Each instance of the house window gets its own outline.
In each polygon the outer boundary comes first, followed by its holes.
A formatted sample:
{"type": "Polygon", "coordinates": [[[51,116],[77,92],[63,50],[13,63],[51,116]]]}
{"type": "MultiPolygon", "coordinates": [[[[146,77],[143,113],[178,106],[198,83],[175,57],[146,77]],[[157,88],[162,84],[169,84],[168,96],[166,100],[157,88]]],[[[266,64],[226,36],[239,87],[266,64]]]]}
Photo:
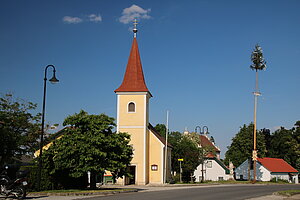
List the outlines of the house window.
{"type": "Polygon", "coordinates": [[[212,161],[207,161],[206,166],[208,168],[212,168],[212,161]]]}
{"type": "Polygon", "coordinates": [[[135,112],[135,103],[131,102],[128,104],[128,112],[135,112]]]}
{"type": "Polygon", "coordinates": [[[224,178],[222,177],[218,177],[218,181],[224,181],[224,178]]]}

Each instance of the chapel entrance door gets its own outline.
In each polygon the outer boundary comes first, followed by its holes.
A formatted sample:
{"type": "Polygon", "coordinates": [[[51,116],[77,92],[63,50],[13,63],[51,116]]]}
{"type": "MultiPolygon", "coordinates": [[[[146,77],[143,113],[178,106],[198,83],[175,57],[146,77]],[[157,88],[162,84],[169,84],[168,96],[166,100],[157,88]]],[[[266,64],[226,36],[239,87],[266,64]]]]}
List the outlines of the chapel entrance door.
{"type": "Polygon", "coordinates": [[[136,176],[135,177],[136,171],[136,166],[130,166],[129,169],[131,177],[129,177],[129,185],[134,185],[135,184],[135,180],[136,176]]]}

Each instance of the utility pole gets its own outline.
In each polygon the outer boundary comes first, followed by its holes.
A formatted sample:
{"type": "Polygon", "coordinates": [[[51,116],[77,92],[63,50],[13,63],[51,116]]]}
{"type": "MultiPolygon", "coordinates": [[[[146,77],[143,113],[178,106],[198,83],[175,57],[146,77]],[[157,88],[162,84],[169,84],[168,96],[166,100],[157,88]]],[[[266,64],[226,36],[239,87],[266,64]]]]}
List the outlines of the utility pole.
{"type": "Polygon", "coordinates": [[[167,114],[166,127],[166,136],[165,151],[165,155],[164,170],[164,184],[168,183],[167,182],[167,169],[168,153],[168,137],[169,127],[168,129],[169,123],[169,110],[167,110],[167,114]]]}

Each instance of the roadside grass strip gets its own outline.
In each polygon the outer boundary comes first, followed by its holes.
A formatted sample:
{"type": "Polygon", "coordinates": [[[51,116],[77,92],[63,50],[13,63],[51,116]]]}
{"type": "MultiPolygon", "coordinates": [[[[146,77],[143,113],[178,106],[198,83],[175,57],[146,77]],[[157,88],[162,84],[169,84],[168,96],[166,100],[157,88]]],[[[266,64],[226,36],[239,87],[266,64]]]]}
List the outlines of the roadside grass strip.
{"type": "Polygon", "coordinates": [[[283,191],[279,191],[275,193],[282,196],[287,196],[288,197],[298,194],[300,194],[300,190],[287,190],[283,191]]]}
{"type": "Polygon", "coordinates": [[[137,190],[133,188],[106,188],[104,189],[86,190],[73,189],[63,190],[49,190],[37,192],[28,192],[32,195],[41,195],[58,196],[68,196],[87,195],[92,195],[109,194],[122,193],[133,192],[137,192],[137,190]]]}

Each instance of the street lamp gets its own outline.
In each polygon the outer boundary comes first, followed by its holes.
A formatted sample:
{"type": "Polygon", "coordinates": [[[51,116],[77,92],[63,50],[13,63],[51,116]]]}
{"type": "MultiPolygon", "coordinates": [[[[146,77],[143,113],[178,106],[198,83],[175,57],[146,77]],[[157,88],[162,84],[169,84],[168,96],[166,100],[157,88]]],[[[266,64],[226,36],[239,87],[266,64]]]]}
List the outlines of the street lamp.
{"type": "Polygon", "coordinates": [[[44,84],[43,100],[42,115],[41,136],[40,134],[40,146],[39,163],[38,178],[37,182],[38,190],[40,190],[41,180],[42,162],[42,155],[43,145],[44,127],[45,111],[46,93],[47,69],[50,67],[54,68],[53,69],[53,76],[49,81],[54,84],[59,82],[55,75],[56,71],[55,67],[52,65],[47,65],[45,69],[44,84]]]}
{"type": "Polygon", "coordinates": [[[201,128],[200,126],[196,126],[196,128],[195,128],[195,133],[197,133],[197,131],[199,129],[199,131],[200,131],[199,134],[205,134],[208,133],[208,127],[207,126],[203,126],[202,129],[201,128]],[[206,130],[205,129],[206,129],[206,130]],[[201,131],[202,130],[202,131],[201,131]]]}
{"type": "MultiPolygon", "coordinates": [[[[204,152],[203,147],[201,143],[201,136],[200,138],[200,144],[202,149],[201,152],[202,155],[200,156],[202,156],[201,161],[201,183],[205,182],[204,181],[204,165],[203,167],[204,163],[204,152]]],[[[204,134],[208,133],[208,128],[207,126],[203,126],[201,130],[201,127],[200,126],[196,126],[195,131],[195,133],[197,133],[197,129],[199,129],[200,133],[199,131],[200,135],[202,134],[204,134]],[[207,129],[206,130],[206,131],[203,130],[207,129]]]]}

